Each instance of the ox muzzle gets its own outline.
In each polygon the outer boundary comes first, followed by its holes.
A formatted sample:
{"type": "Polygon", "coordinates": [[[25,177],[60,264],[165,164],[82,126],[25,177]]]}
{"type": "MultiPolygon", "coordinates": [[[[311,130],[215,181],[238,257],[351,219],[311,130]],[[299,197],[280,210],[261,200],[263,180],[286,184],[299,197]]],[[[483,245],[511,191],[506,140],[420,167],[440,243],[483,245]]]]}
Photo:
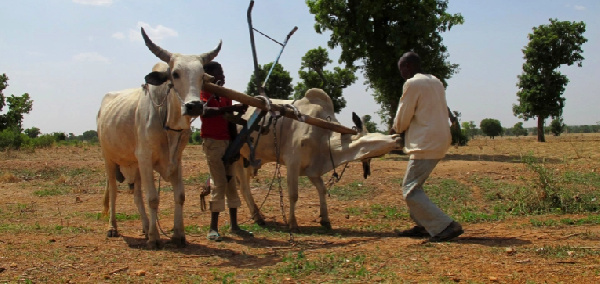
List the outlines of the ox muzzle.
{"type": "Polygon", "coordinates": [[[187,115],[189,116],[196,117],[202,115],[203,115],[204,107],[204,103],[200,101],[192,101],[184,104],[183,109],[183,115],[187,115]]]}

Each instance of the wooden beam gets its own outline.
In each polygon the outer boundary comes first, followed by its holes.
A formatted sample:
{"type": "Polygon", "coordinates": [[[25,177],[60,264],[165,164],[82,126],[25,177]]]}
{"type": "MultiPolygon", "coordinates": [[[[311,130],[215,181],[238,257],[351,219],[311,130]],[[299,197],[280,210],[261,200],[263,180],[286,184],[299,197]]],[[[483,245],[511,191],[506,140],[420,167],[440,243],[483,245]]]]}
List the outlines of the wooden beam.
{"type": "MultiPolygon", "coordinates": [[[[239,102],[243,104],[255,107],[267,111],[269,110],[265,102],[261,99],[220,86],[204,81],[204,90],[239,102]]],[[[326,129],[343,134],[357,134],[357,131],[351,128],[346,127],[340,124],[327,121],[320,118],[317,118],[302,114],[303,122],[326,129]]],[[[285,106],[275,104],[271,104],[271,110],[280,112],[286,117],[301,121],[294,113],[293,109],[285,106]]]]}

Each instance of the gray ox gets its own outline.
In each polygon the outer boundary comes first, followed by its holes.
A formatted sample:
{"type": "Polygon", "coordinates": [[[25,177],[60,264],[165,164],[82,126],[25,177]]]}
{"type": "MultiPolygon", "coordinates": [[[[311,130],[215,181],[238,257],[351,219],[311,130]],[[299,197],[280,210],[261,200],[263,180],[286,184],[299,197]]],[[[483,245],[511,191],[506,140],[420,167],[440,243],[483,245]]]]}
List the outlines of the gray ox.
{"type": "MultiPolygon", "coordinates": [[[[326,200],[326,189],[322,176],[337,166],[348,162],[360,160],[366,161],[371,158],[383,155],[395,149],[400,149],[402,144],[399,135],[386,135],[378,133],[368,133],[358,117],[353,117],[358,129],[358,135],[340,134],[315,126],[287,118],[279,118],[275,127],[276,134],[272,128],[266,136],[261,136],[255,150],[256,159],[261,159],[262,164],[277,161],[276,148],[273,135],[276,135],[280,152],[280,163],[287,167],[287,184],[290,204],[289,213],[289,228],[297,232],[298,226],[295,214],[295,207],[298,200],[298,176],[307,176],[319,193],[321,225],[331,229],[326,200]],[[333,158],[333,165],[330,156],[330,152],[333,158]]],[[[322,89],[312,89],[306,92],[305,97],[294,103],[300,113],[327,120],[329,117],[332,122],[337,122],[330,97],[322,89]]],[[[250,192],[249,183],[252,167],[244,170],[241,159],[235,163],[236,174],[239,178],[241,186],[240,190],[246,202],[255,221],[260,224],[265,222],[250,192]]],[[[246,144],[242,149],[240,154],[244,157],[249,158],[249,149],[246,144]]],[[[281,100],[272,100],[276,104],[289,104],[293,101],[281,100]]],[[[254,112],[254,108],[249,108],[245,115],[246,120],[254,112]]],[[[256,132],[253,137],[256,142],[256,132]]],[[[266,119],[271,115],[267,114],[266,119]]]]}
{"type": "Polygon", "coordinates": [[[133,184],[134,201],[141,216],[143,229],[150,248],[161,248],[161,244],[157,226],[157,212],[159,205],[159,196],[154,183],[154,171],[158,172],[163,179],[171,183],[174,195],[174,222],[172,242],[181,247],[186,245],[183,221],[183,207],[185,195],[182,179],[181,160],[182,152],[187,144],[190,133],[191,119],[201,113],[203,107],[199,95],[203,87],[204,75],[203,65],[215,58],[220,50],[221,43],[212,51],[199,55],[184,55],[167,51],[154,44],[148,37],[142,27],[141,33],[149,50],[163,61],[155,65],[152,72],[145,77],[147,83],[145,87],[112,92],[105,95],[97,117],[98,135],[105,163],[107,182],[104,200],[104,213],[109,212],[109,220],[108,237],[115,237],[119,235],[115,216],[115,206],[117,191],[117,177],[124,179],[128,184],[133,184]],[[150,214],[149,220],[143,202],[142,189],[145,193],[150,214]]]}

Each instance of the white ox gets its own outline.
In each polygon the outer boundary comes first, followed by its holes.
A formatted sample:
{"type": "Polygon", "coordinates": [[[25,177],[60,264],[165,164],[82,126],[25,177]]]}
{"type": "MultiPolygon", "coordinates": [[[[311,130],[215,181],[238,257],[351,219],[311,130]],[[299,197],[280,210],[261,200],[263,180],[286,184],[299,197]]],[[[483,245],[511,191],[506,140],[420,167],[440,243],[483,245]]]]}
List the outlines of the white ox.
{"type": "MultiPolygon", "coordinates": [[[[340,134],[315,126],[287,118],[279,118],[275,126],[276,136],[281,155],[279,162],[287,167],[287,183],[290,206],[289,211],[289,228],[297,232],[298,226],[295,214],[295,208],[298,197],[298,176],[307,176],[318,191],[320,202],[321,225],[331,229],[326,200],[326,189],[322,176],[339,165],[356,160],[364,160],[383,155],[402,146],[399,135],[386,135],[379,133],[368,133],[362,125],[357,125],[358,135],[340,134]]],[[[322,89],[312,89],[306,92],[305,97],[294,103],[300,113],[334,122],[338,122],[334,116],[333,104],[329,96],[322,89]]],[[[241,159],[235,163],[236,174],[240,177],[240,189],[255,221],[260,224],[265,222],[250,192],[249,183],[252,167],[243,170],[241,159]]],[[[273,129],[271,129],[267,135],[261,136],[255,150],[255,158],[260,159],[263,164],[277,161],[273,129]]],[[[244,158],[249,158],[249,149],[245,144],[240,153],[244,158]]],[[[289,104],[293,101],[283,100],[271,100],[276,104],[289,104]]],[[[254,108],[249,108],[245,115],[246,120],[254,112],[254,108]]],[[[352,117],[356,124],[363,124],[358,117],[352,117]]],[[[256,132],[253,137],[256,142],[256,132]]],[[[268,113],[266,119],[270,118],[268,113]]]]}
{"type": "Polygon", "coordinates": [[[162,247],[157,227],[157,210],[159,206],[159,196],[154,183],[154,171],[158,172],[163,179],[171,183],[174,195],[174,220],[172,242],[179,246],[186,246],[183,222],[183,206],[185,198],[181,167],[181,157],[191,132],[190,127],[191,119],[201,113],[203,107],[199,95],[202,89],[204,73],[203,66],[217,55],[221,47],[221,43],[212,51],[199,55],[185,55],[169,52],[154,44],[147,36],[142,27],[142,35],[148,48],[163,61],[155,65],[152,72],[146,76],[146,87],[125,90],[106,94],[102,102],[97,119],[98,135],[105,163],[107,182],[104,200],[104,213],[109,212],[109,220],[108,237],[115,237],[119,235],[117,228],[115,206],[117,190],[116,177],[124,178],[134,189],[134,201],[141,216],[143,231],[146,235],[150,249],[162,247]],[[145,192],[151,219],[147,217],[141,191],[145,192]]]}

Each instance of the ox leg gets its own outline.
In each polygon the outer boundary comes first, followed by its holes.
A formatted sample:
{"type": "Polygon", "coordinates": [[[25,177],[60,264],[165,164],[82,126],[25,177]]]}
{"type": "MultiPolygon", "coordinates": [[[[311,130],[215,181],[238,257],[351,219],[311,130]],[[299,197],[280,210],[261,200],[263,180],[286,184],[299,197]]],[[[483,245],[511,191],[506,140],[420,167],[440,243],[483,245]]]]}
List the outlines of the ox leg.
{"type": "Polygon", "coordinates": [[[116,170],[117,164],[105,158],[106,180],[106,186],[105,190],[103,203],[104,207],[103,213],[105,216],[108,212],[109,218],[109,224],[107,232],[107,237],[118,237],[119,235],[117,227],[116,216],[116,197],[117,193],[116,174],[116,170]]]}
{"type": "Polygon", "coordinates": [[[327,229],[331,229],[331,225],[330,220],[328,215],[328,211],[326,199],[326,193],[327,189],[321,176],[315,177],[309,177],[311,182],[316,188],[318,192],[320,204],[320,215],[321,219],[320,224],[327,229]]]}
{"type": "Polygon", "coordinates": [[[171,238],[171,242],[175,244],[178,247],[185,247],[186,243],[183,220],[183,207],[185,200],[185,192],[183,183],[182,179],[181,166],[181,161],[179,161],[179,165],[171,178],[170,178],[173,189],[174,199],[174,220],[173,235],[171,238]]]}
{"type": "Polygon", "coordinates": [[[289,166],[288,164],[287,171],[287,182],[289,199],[290,203],[289,214],[289,222],[290,230],[294,232],[299,232],[297,221],[295,214],[295,207],[298,200],[298,185],[299,167],[295,165],[289,166]]]}
{"type": "Polygon", "coordinates": [[[154,182],[154,180],[152,164],[149,159],[147,160],[138,158],[142,190],[145,191],[148,207],[150,213],[149,220],[148,235],[148,239],[147,244],[150,249],[157,249],[162,247],[162,244],[160,242],[160,238],[157,226],[157,215],[160,199],[156,188],[154,182]]]}
{"type": "Polygon", "coordinates": [[[141,178],[138,170],[134,183],[133,196],[134,194],[134,202],[139,212],[142,223],[142,231],[144,234],[146,239],[148,239],[149,225],[149,221],[148,217],[146,213],[143,197],[141,182],[141,178]]]}
{"type": "Polygon", "coordinates": [[[240,159],[233,164],[235,174],[239,182],[240,191],[249,209],[251,215],[256,224],[263,226],[265,225],[264,217],[262,215],[251,193],[250,186],[250,171],[253,171],[253,167],[244,168],[243,165],[242,159],[240,159]]]}

